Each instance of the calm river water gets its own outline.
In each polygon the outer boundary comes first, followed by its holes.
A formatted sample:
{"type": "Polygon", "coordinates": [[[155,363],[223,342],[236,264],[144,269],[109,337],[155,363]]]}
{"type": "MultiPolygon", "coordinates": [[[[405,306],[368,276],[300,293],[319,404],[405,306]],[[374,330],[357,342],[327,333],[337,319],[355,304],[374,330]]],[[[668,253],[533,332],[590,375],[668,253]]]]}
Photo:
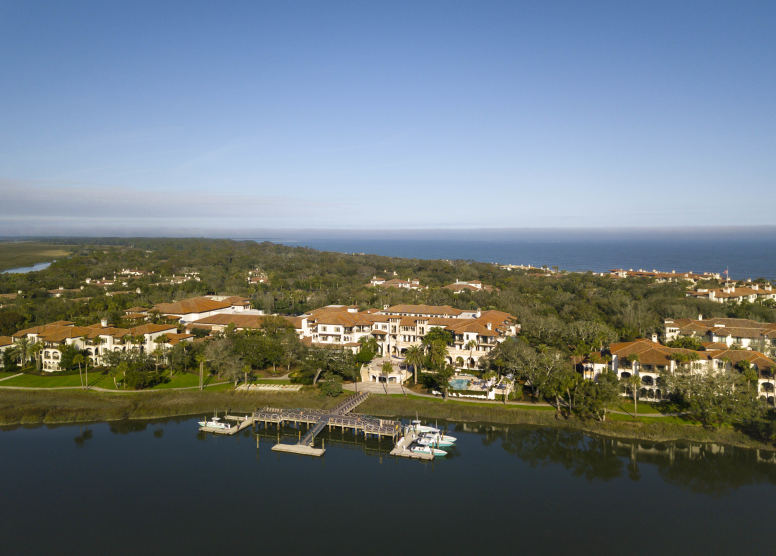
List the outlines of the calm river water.
{"type": "Polygon", "coordinates": [[[429,464],[380,456],[389,446],[346,435],[326,434],[326,458],[314,459],[270,452],[273,441],[264,437],[258,451],[248,429],[239,439],[198,436],[195,418],[163,421],[6,429],[0,432],[0,553],[8,555],[117,555],[357,554],[570,554],[574,555],[737,554],[773,553],[775,541],[769,525],[776,515],[776,464],[771,453],[714,446],[636,443],[589,437],[577,432],[543,428],[447,423],[448,432],[460,440],[449,458],[429,464]]]}

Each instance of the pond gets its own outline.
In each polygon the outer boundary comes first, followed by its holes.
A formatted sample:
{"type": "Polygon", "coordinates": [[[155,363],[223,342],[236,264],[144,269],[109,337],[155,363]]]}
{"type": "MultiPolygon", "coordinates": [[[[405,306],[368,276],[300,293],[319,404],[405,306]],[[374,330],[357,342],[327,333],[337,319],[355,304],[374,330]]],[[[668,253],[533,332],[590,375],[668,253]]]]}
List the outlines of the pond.
{"type": "MultiPolygon", "coordinates": [[[[322,433],[328,451],[323,459],[270,452],[279,432],[265,431],[258,448],[249,428],[236,438],[199,435],[195,417],[157,421],[129,421],[78,426],[17,427],[0,431],[0,499],[4,503],[0,529],[3,554],[46,555],[273,554],[335,553],[344,554],[559,554],[567,551],[575,555],[734,554],[773,553],[767,522],[776,512],[776,460],[771,452],[686,443],[659,444],[597,438],[571,430],[476,423],[438,423],[459,440],[447,458],[425,463],[388,457],[389,444],[338,432],[322,433]]],[[[299,433],[285,428],[287,443],[299,433]]]]}

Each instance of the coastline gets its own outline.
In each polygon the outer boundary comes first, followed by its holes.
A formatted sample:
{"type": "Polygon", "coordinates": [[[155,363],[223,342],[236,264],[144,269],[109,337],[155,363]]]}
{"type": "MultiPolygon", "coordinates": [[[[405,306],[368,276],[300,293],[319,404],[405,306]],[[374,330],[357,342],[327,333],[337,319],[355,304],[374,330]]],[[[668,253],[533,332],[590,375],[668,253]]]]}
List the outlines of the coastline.
{"type": "MultiPolygon", "coordinates": [[[[54,425],[208,415],[214,411],[250,412],[266,405],[284,408],[304,407],[317,408],[332,408],[344,398],[321,398],[316,392],[304,391],[297,393],[247,393],[231,391],[211,391],[137,392],[133,397],[101,392],[0,390],[0,428],[30,425],[54,425]]],[[[408,396],[372,396],[358,408],[360,412],[379,417],[414,417],[417,413],[421,418],[460,422],[483,422],[506,425],[522,425],[564,428],[598,436],[655,442],[687,441],[722,444],[745,448],[774,450],[773,444],[733,427],[710,429],[695,425],[661,422],[653,420],[635,421],[609,420],[602,422],[574,417],[564,418],[554,411],[532,409],[523,407],[480,404],[473,402],[446,401],[408,396]]]]}

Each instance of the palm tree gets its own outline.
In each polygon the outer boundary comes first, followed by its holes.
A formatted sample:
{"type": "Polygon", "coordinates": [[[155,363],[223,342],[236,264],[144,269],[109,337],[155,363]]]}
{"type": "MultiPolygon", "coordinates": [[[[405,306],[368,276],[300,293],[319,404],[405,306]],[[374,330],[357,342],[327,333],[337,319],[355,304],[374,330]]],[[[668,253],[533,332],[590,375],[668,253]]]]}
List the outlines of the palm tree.
{"type": "Polygon", "coordinates": [[[476,341],[474,340],[469,340],[464,347],[470,351],[470,360],[472,359],[472,355],[473,351],[477,346],[478,345],[476,341]]]}
{"type": "Polygon", "coordinates": [[[78,364],[79,372],[79,380],[81,384],[82,388],[84,387],[83,378],[81,371],[81,365],[84,361],[85,360],[84,356],[80,353],[78,353],[73,357],[72,361],[74,364],[78,364]]]}
{"type": "Polygon", "coordinates": [[[27,337],[23,337],[16,342],[16,350],[21,360],[22,368],[26,364],[26,360],[27,356],[31,343],[27,337]]]}
{"type": "Polygon", "coordinates": [[[415,345],[408,348],[405,353],[405,363],[413,366],[415,384],[417,384],[418,378],[418,370],[423,364],[425,357],[422,349],[419,346],[415,345]]]}
{"type": "Polygon", "coordinates": [[[633,396],[634,402],[634,418],[637,414],[637,400],[639,388],[641,385],[641,378],[637,374],[633,373],[630,377],[626,378],[626,382],[631,388],[633,396]]]}
{"type": "Polygon", "coordinates": [[[30,350],[31,354],[32,354],[36,361],[36,366],[40,372],[41,369],[42,361],[40,354],[44,346],[44,342],[36,341],[31,345],[30,350]]]}

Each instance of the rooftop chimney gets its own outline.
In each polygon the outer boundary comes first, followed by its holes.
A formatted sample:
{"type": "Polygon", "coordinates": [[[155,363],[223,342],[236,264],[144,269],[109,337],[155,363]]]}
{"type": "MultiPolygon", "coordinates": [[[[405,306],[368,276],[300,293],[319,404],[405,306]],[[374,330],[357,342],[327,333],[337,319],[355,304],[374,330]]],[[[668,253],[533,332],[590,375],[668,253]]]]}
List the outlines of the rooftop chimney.
{"type": "Polygon", "coordinates": [[[657,343],[658,343],[658,335],[655,333],[653,333],[652,336],[652,342],[657,343]]]}
{"type": "Polygon", "coordinates": [[[699,314],[698,319],[699,321],[703,320],[703,315],[701,314],[699,314]]]}
{"type": "Polygon", "coordinates": [[[107,319],[101,319],[101,325],[104,329],[105,328],[108,326],[108,322],[107,319]]]}

